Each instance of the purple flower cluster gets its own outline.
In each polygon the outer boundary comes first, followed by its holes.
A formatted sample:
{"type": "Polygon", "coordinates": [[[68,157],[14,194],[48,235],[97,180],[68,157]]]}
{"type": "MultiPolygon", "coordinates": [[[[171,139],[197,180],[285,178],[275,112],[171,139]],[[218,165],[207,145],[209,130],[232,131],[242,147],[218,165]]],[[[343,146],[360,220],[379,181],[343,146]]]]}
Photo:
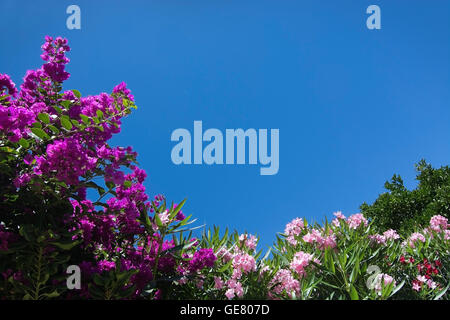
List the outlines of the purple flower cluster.
{"type": "Polygon", "coordinates": [[[209,268],[213,267],[215,262],[217,259],[213,251],[213,249],[209,248],[203,248],[195,252],[192,259],[189,262],[189,271],[192,273],[207,267],[209,268]]]}
{"type": "Polygon", "coordinates": [[[44,61],[48,61],[43,66],[44,72],[55,82],[62,82],[68,79],[70,75],[69,73],[65,71],[65,65],[70,61],[65,55],[66,52],[70,51],[70,47],[67,45],[68,41],[60,37],[56,38],[53,42],[53,37],[46,36],[46,42],[42,45],[43,53],[41,57],[44,61]]]}
{"type": "Polygon", "coordinates": [[[18,108],[14,106],[2,106],[0,103],[0,130],[6,133],[8,137],[11,142],[18,142],[22,137],[27,136],[30,131],[29,127],[35,120],[36,115],[31,111],[27,109],[23,108],[18,108]]]}
{"type": "Polygon", "coordinates": [[[17,90],[15,85],[14,83],[8,75],[4,75],[0,74],[0,101],[3,100],[10,101],[10,99],[5,92],[5,90],[7,90],[9,95],[15,97],[17,97],[18,90],[17,90]]]}
{"type": "Polygon", "coordinates": [[[54,176],[61,181],[63,181],[67,184],[74,185],[78,184],[80,176],[84,175],[88,171],[94,169],[98,160],[92,152],[82,146],[78,140],[72,137],[70,137],[63,140],[57,140],[53,143],[48,145],[46,151],[46,157],[42,156],[36,156],[36,162],[37,164],[33,171],[39,175],[44,174],[48,176],[54,176]]]}
{"type": "MultiPolygon", "coordinates": [[[[134,295],[139,295],[155,276],[171,276],[189,273],[196,273],[207,267],[213,267],[217,258],[212,249],[197,249],[198,241],[188,249],[188,259],[177,258],[168,252],[177,245],[172,241],[166,241],[164,232],[173,222],[185,220],[185,216],[180,209],[173,218],[166,207],[164,196],[158,195],[150,202],[144,184],[147,173],[135,165],[137,154],[131,147],[110,147],[108,141],[113,135],[120,132],[122,118],[128,114],[134,105],[134,97],[123,82],[114,87],[111,94],[104,93],[83,97],[76,91],[62,91],[63,82],[71,76],[65,69],[69,61],[65,54],[71,50],[66,39],[47,37],[42,47],[44,63],[41,68],[26,72],[19,92],[9,76],[0,74],[0,137],[21,152],[21,163],[14,167],[15,173],[13,184],[17,189],[34,186],[44,194],[43,185],[52,186],[60,197],[67,199],[73,207],[62,218],[64,231],[71,232],[72,240],[80,242],[83,259],[77,262],[82,270],[85,284],[94,276],[117,269],[138,271],[124,287],[134,284],[136,288],[134,295]],[[96,202],[87,199],[87,189],[95,185],[100,197],[96,202]],[[165,228],[157,227],[157,214],[165,228]],[[104,181],[93,183],[94,179],[103,178],[104,181]]],[[[15,235],[0,225],[0,251],[5,251],[15,235]]],[[[89,289],[84,285],[79,297],[90,297],[89,289]]]]}

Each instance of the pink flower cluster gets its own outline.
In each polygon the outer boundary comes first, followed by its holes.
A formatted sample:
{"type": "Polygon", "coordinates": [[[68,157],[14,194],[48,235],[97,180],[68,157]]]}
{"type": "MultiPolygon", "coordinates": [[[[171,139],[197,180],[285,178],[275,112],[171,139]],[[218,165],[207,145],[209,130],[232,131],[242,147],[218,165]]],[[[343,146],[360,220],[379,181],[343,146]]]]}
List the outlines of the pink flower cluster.
{"type": "Polygon", "coordinates": [[[383,287],[390,285],[392,283],[393,283],[394,287],[396,283],[393,277],[389,275],[384,273],[379,273],[381,274],[378,274],[375,280],[375,284],[374,287],[375,291],[380,295],[382,294],[382,291],[383,287]]]}
{"type": "Polygon", "coordinates": [[[300,284],[298,280],[296,280],[290,270],[286,269],[280,269],[275,275],[273,279],[270,281],[269,285],[271,289],[269,293],[269,298],[274,299],[279,299],[284,292],[288,297],[292,298],[300,293],[300,284]]]}
{"type": "Polygon", "coordinates": [[[340,226],[340,222],[341,220],[345,222],[346,217],[343,215],[341,211],[338,211],[332,214],[337,218],[335,218],[332,220],[332,224],[336,227],[338,227],[340,226]]]}
{"type": "Polygon", "coordinates": [[[233,271],[233,279],[239,279],[241,278],[243,274],[247,274],[251,272],[256,271],[256,262],[253,256],[245,252],[238,252],[238,253],[234,255],[232,265],[234,270],[233,271]]]}
{"type": "Polygon", "coordinates": [[[369,235],[368,238],[372,241],[378,244],[385,245],[387,244],[387,241],[391,240],[395,240],[400,238],[400,237],[396,231],[392,229],[389,229],[383,233],[383,235],[376,234],[374,235],[369,235]]]}
{"type": "Polygon", "coordinates": [[[411,248],[415,248],[417,244],[417,243],[422,242],[423,244],[426,240],[425,236],[422,233],[416,232],[410,235],[409,239],[408,243],[411,248]]]}
{"type": "Polygon", "coordinates": [[[225,295],[228,299],[232,299],[236,297],[240,298],[243,296],[244,292],[242,285],[240,281],[244,276],[257,271],[257,266],[255,258],[252,254],[256,248],[258,239],[254,235],[246,234],[241,234],[238,239],[239,239],[238,243],[231,248],[221,247],[216,256],[225,264],[231,262],[232,272],[231,276],[227,281],[219,277],[214,277],[214,287],[218,289],[226,288],[225,295]]]}
{"type": "MultiPolygon", "coordinates": [[[[324,250],[327,248],[335,248],[336,246],[336,236],[333,234],[327,235],[323,235],[324,230],[323,232],[322,232],[316,229],[312,229],[310,232],[303,236],[303,241],[313,244],[315,243],[318,247],[319,249],[324,250]]],[[[331,229],[329,229],[329,233],[333,233],[331,229]]]]}
{"type": "Polygon", "coordinates": [[[295,254],[293,259],[291,263],[290,264],[290,268],[298,274],[300,278],[306,275],[306,270],[308,266],[310,266],[311,261],[315,261],[316,263],[320,262],[316,259],[315,260],[312,254],[309,254],[302,251],[300,251],[295,254]]]}
{"type": "Polygon", "coordinates": [[[430,227],[433,231],[438,232],[443,232],[447,231],[450,227],[450,226],[448,223],[448,219],[440,215],[436,215],[432,217],[430,221],[430,227]]]}
{"type": "Polygon", "coordinates": [[[428,279],[424,276],[423,275],[419,275],[414,281],[413,279],[412,286],[413,290],[414,290],[418,292],[422,290],[424,285],[426,285],[429,289],[433,290],[437,288],[438,287],[437,283],[432,280],[433,279],[428,279]]]}
{"type": "Polygon", "coordinates": [[[241,234],[239,237],[239,240],[243,246],[251,251],[254,251],[256,248],[257,243],[257,239],[256,236],[252,235],[245,234],[241,234]]]}
{"type": "Polygon", "coordinates": [[[348,225],[350,229],[355,229],[362,225],[367,226],[368,224],[368,222],[366,218],[360,213],[356,214],[354,214],[350,216],[347,220],[348,225]]]}
{"type": "Polygon", "coordinates": [[[284,232],[287,237],[287,241],[291,244],[295,246],[297,244],[297,240],[295,240],[295,236],[298,236],[302,231],[305,227],[304,220],[300,218],[296,218],[287,224],[284,232]]]}

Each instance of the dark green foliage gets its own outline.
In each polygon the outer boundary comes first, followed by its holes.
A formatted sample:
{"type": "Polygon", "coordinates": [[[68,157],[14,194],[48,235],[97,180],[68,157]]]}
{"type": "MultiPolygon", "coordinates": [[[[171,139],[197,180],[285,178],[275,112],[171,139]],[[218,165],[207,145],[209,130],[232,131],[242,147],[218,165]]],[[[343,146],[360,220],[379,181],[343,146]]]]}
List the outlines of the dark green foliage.
{"type": "Polygon", "coordinates": [[[391,180],[385,183],[386,193],[381,194],[371,206],[364,202],[360,208],[362,213],[368,218],[372,219],[376,228],[381,231],[383,231],[391,228],[407,234],[417,227],[427,225],[430,219],[434,215],[441,215],[450,219],[450,169],[447,165],[437,169],[434,168],[423,159],[416,165],[418,186],[414,190],[409,190],[404,186],[402,178],[398,175],[394,175],[391,180]]]}

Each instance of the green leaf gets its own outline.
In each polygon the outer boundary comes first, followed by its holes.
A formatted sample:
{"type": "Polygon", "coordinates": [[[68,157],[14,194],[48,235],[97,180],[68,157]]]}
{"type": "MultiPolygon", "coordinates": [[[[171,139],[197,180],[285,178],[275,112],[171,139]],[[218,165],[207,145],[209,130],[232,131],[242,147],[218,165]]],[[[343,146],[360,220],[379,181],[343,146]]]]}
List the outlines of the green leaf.
{"type": "Polygon", "coordinates": [[[357,292],[354,286],[352,285],[350,285],[350,296],[352,300],[359,300],[359,297],[357,292]]]}
{"type": "Polygon", "coordinates": [[[23,300],[33,300],[32,296],[28,293],[24,295],[23,300]]]}
{"type": "Polygon", "coordinates": [[[26,139],[22,138],[19,140],[19,144],[24,148],[28,148],[29,147],[29,143],[26,139]]]}
{"type": "Polygon", "coordinates": [[[119,295],[121,299],[126,298],[130,296],[130,295],[136,291],[136,289],[135,285],[133,285],[128,288],[124,290],[120,290],[119,295]]]}
{"type": "Polygon", "coordinates": [[[42,124],[39,122],[34,122],[33,125],[33,127],[40,128],[42,128],[42,124]]]}
{"type": "Polygon", "coordinates": [[[95,275],[94,273],[93,279],[94,283],[99,286],[105,286],[106,283],[104,278],[100,276],[100,275],[96,273],[95,275]]]}
{"type": "Polygon", "coordinates": [[[62,114],[62,109],[59,107],[55,105],[53,106],[52,106],[57,112],[58,114],[62,114]]]}
{"type": "Polygon", "coordinates": [[[46,124],[49,124],[50,122],[50,118],[48,114],[46,113],[39,113],[38,116],[39,119],[46,124]]]}
{"type": "Polygon", "coordinates": [[[171,216],[174,217],[181,209],[184,205],[186,201],[186,199],[184,199],[181,203],[180,202],[174,210],[171,216]]]}
{"type": "Polygon", "coordinates": [[[105,189],[94,182],[92,181],[88,181],[90,182],[85,183],[85,186],[90,188],[94,188],[97,189],[98,192],[101,197],[106,191],[105,190],[105,189]]]}
{"type": "Polygon", "coordinates": [[[110,189],[114,189],[115,185],[112,181],[108,181],[104,183],[106,184],[106,186],[110,189]]]}
{"type": "Polygon", "coordinates": [[[57,290],[52,291],[54,292],[43,294],[42,296],[49,298],[55,298],[59,296],[60,295],[57,291],[57,290]]]}
{"type": "Polygon", "coordinates": [[[123,184],[124,186],[128,188],[132,186],[132,182],[128,180],[125,180],[123,184]]]}
{"type": "Polygon", "coordinates": [[[34,234],[34,230],[32,225],[24,225],[20,228],[19,233],[19,234],[25,238],[28,242],[33,242],[37,239],[36,238],[34,234]]]}
{"type": "Polygon", "coordinates": [[[87,125],[91,124],[90,123],[89,117],[83,114],[80,114],[80,117],[85,124],[87,125]]]}
{"type": "Polygon", "coordinates": [[[102,111],[101,110],[97,110],[96,113],[99,119],[103,118],[104,115],[102,111]]]}
{"type": "Polygon", "coordinates": [[[65,100],[59,103],[66,109],[70,109],[69,108],[71,104],[71,101],[67,100],[65,100]]]}
{"type": "Polygon", "coordinates": [[[445,288],[438,293],[439,294],[435,296],[434,300],[438,300],[446,293],[450,286],[450,282],[445,288]]]}
{"type": "Polygon", "coordinates": [[[233,259],[230,260],[230,261],[223,266],[218,270],[218,273],[221,273],[227,270],[228,269],[229,269],[233,262],[233,259]]]}
{"type": "Polygon", "coordinates": [[[48,127],[53,133],[57,135],[60,132],[59,129],[52,125],[48,125],[48,127]]]}
{"type": "Polygon", "coordinates": [[[158,227],[162,227],[163,226],[162,221],[161,221],[158,213],[155,213],[154,217],[157,225],[158,227]]]}
{"type": "Polygon", "coordinates": [[[73,126],[71,122],[66,118],[62,118],[60,119],[61,123],[61,124],[65,129],[70,130],[74,127],[73,126]]]}
{"type": "Polygon", "coordinates": [[[391,296],[395,294],[397,292],[404,286],[405,282],[405,280],[403,280],[400,284],[395,287],[391,295],[391,296]]]}
{"type": "Polygon", "coordinates": [[[73,123],[72,124],[76,127],[79,128],[81,125],[77,120],[73,119],[72,119],[69,121],[73,123]]]}
{"type": "Polygon", "coordinates": [[[269,256],[271,252],[272,248],[270,247],[269,246],[268,250],[264,256],[261,260],[262,261],[266,260],[269,256]]]}
{"type": "Polygon", "coordinates": [[[81,98],[81,94],[78,90],[74,89],[72,91],[77,98],[81,98]]]}
{"type": "Polygon", "coordinates": [[[46,132],[39,128],[31,128],[32,133],[36,135],[38,137],[43,140],[49,138],[48,134],[46,132]]]}
{"type": "Polygon", "coordinates": [[[359,258],[357,258],[349,278],[350,283],[353,284],[357,278],[357,275],[358,277],[360,271],[359,266],[359,258]]]}
{"type": "Polygon", "coordinates": [[[78,245],[81,241],[70,241],[68,242],[51,242],[51,244],[56,246],[61,249],[65,250],[69,250],[78,245]]]}
{"type": "Polygon", "coordinates": [[[44,285],[49,279],[50,278],[50,274],[48,273],[46,273],[43,278],[43,280],[42,278],[39,282],[40,285],[44,285]]]}

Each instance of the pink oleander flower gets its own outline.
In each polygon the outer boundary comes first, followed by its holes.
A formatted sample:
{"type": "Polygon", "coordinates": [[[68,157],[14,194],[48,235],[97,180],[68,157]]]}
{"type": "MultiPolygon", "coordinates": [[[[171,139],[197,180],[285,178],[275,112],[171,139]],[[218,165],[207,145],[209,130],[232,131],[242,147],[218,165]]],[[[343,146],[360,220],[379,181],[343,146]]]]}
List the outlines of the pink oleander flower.
{"type": "Polygon", "coordinates": [[[427,241],[426,240],[423,234],[416,232],[411,235],[409,239],[409,245],[411,248],[415,248],[415,243],[419,242],[417,241],[423,242],[427,241]]]}
{"type": "Polygon", "coordinates": [[[441,232],[447,230],[448,226],[449,228],[448,219],[440,215],[434,215],[430,220],[430,225],[431,229],[437,232],[441,232]]]}
{"type": "Polygon", "coordinates": [[[247,248],[252,251],[256,249],[257,242],[257,238],[254,235],[242,234],[239,237],[239,241],[247,248]]]}
{"type": "Polygon", "coordinates": [[[347,220],[347,222],[349,226],[349,228],[354,229],[358,228],[361,225],[367,226],[368,224],[368,222],[366,218],[360,213],[356,214],[354,214],[350,216],[347,220]]]}
{"type": "Polygon", "coordinates": [[[294,236],[299,235],[302,231],[304,227],[304,224],[303,219],[299,218],[296,218],[286,225],[284,234],[285,233],[288,236],[294,236]]]}
{"type": "Polygon", "coordinates": [[[288,236],[286,239],[289,244],[293,246],[295,246],[299,243],[298,242],[295,238],[295,237],[291,235],[292,236],[288,236]]]}
{"type": "Polygon", "coordinates": [[[316,229],[312,229],[310,232],[303,236],[302,240],[308,243],[321,242],[322,242],[322,235],[320,231],[316,229]]]}
{"type": "Polygon", "coordinates": [[[386,243],[386,237],[382,235],[376,234],[374,235],[370,235],[368,236],[369,240],[377,244],[385,245],[386,243]]]}
{"type": "Polygon", "coordinates": [[[218,289],[222,289],[224,287],[224,283],[223,281],[220,277],[214,276],[214,288],[218,289]]]}
{"type": "Polygon", "coordinates": [[[425,283],[427,282],[427,278],[425,276],[421,275],[419,275],[418,277],[417,275],[417,280],[421,282],[421,283],[425,283]]]}
{"type": "Polygon", "coordinates": [[[229,279],[226,284],[229,289],[225,292],[226,297],[231,300],[232,299],[236,296],[240,298],[243,297],[244,293],[243,288],[241,283],[233,279],[229,279]]]}
{"type": "Polygon", "coordinates": [[[204,280],[198,280],[196,284],[196,286],[198,289],[202,289],[203,288],[204,280]]]}
{"type": "Polygon", "coordinates": [[[327,248],[335,248],[337,244],[336,243],[336,236],[333,234],[324,238],[322,238],[322,242],[319,245],[319,249],[324,250],[327,248]]]}
{"type": "Polygon", "coordinates": [[[430,279],[428,279],[426,283],[429,288],[433,290],[437,288],[437,283],[433,281],[430,279]]]}
{"type": "Polygon", "coordinates": [[[332,214],[335,216],[336,216],[336,218],[340,220],[344,220],[346,219],[345,215],[343,215],[341,211],[338,211],[332,214]]]}
{"type": "Polygon", "coordinates": [[[234,279],[238,279],[242,277],[242,273],[247,274],[252,271],[256,271],[256,262],[253,256],[250,255],[246,253],[237,253],[233,258],[233,260],[232,265],[234,270],[233,277],[234,279]]]}
{"type": "Polygon", "coordinates": [[[305,276],[306,274],[306,270],[305,270],[313,259],[313,255],[311,254],[306,253],[302,251],[298,251],[294,256],[293,260],[290,265],[290,268],[294,271],[301,277],[305,276]]]}
{"type": "Polygon", "coordinates": [[[235,295],[234,289],[228,289],[227,291],[226,289],[225,295],[229,300],[233,299],[235,295]]]}
{"type": "Polygon", "coordinates": [[[395,240],[400,238],[400,237],[395,230],[391,229],[388,230],[383,233],[384,238],[387,240],[395,240]]]}
{"type": "MultiPolygon", "coordinates": [[[[336,246],[336,236],[333,234],[327,236],[323,236],[321,232],[322,231],[320,231],[316,229],[312,229],[311,231],[302,238],[305,242],[313,244],[316,243],[319,249],[323,250],[327,248],[335,248],[336,246]]],[[[332,231],[330,228],[330,233],[332,233],[332,231]]]]}
{"type": "Polygon", "coordinates": [[[230,251],[230,250],[224,247],[221,247],[217,253],[217,257],[222,259],[223,262],[226,263],[233,259],[233,255],[230,251]]]}
{"type": "Polygon", "coordinates": [[[385,287],[392,283],[395,285],[396,283],[393,277],[387,274],[381,273],[379,274],[378,274],[375,280],[375,284],[374,288],[376,292],[380,295],[381,295],[382,287],[383,282],[385,287]]]}
{"type": "Polygon", "coordinates": [[[161,213],[158,215],[161,222],[164,226],[168,225],[170,221],[169,214],[168,210],[165,210],[165,211],[161,213]]]}
{"type": "Polygon", "coordinates": [[[339,211],[332,214],[336,217],[336,218],[332,220],[332,224],[336,227],[339,227],[340,225],[340,221],[346,222],[345,221],[346,217],[343,215],[341,211],[339,211]]]}
{"type": "Polygon", "coordinates": [[[260,271],[258,276],[258,280],[260,280],[264,275],[265,274],[271,271],[270,267],[266,265],[264,265],[261,269],[260,267],[260,271]]]}
{"type": "Polygon", "coordinates": [[[412,285],[412,289],[418,292],[421,290],[421,282],[416,280],[413,280],[412,285]]]}
{"type": "Polygon", "coordinates": [[[290,270],[284,269],[280,269],[275,275],[273,279],[269,282],[269,287],[273,287],[272,291],[269,294],[269,298],[274,299],[280,299],[275,295],[281,295],[284,293],[286,293],[288,297],[292,298],[294,295],[298,295],[300,291],[300,285],[299,281],[294,278],[290,270]]]}

